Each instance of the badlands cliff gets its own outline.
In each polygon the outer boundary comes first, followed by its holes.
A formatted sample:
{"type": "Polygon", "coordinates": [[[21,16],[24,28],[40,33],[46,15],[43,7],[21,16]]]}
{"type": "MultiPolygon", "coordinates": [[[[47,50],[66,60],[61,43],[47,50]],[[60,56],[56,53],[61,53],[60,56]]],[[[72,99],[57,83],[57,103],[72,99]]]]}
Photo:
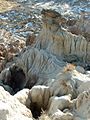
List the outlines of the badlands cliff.
{"type": "MultiPolygon", "coordinates": [[[[13,67],[15,65],[12,65],[8,68],[1,72],[0,77],[0,85],[3,87],[0,87],[0,96],[1,106],[5,106],[0,108],[1,113],[0,118],[2,120],[13,120],[22,119],[27,120],[40,117],[43,109],[47,115],[53,120],[89,120],[90,118],[90,82],[90,72],[85,70],[84,68],[85,66],[90,64],[90,41],[89,41],[82,35],[77,35],[63,28],[63,24],[66,24],[66,20],[62,15],[57,12],[50,10],[42,10],[42,29],[40,33],[35,39],[34,43],[29,44],[28,46],[21,51],[17,57],[15,57],[13,63],[20,68],[13,67]],[[17,83],[14,78],[15,76],[12,74],[15,72],[19,72],[20,69],[21,73],[21,76],[24,71],[25,76],[23,85],[21,81],[20,82],[22,85],[22,88],[17,87],[16,84],[17,83]],[[13,89],[12,84],[9,83],[13,80],[15,87],[16,85],[16,89],[13,89]],[[16,71],[12,72],[11,67],[12,68],[16,71]],[[79,66],[76,65],[81,65],[83,66],[84,67],[79,66]],[[8,94],[9,91],[12,95],[8,94]],[[73,63],[71,64],[68,63],[73,63]]],[[[16,79],[20,80],[20,76],[16,79]]],[[[23,76],[22,79],[23,81],[23,76]]]]}
{"type": "Polygon", "coordinates": [[[39,36],[38,41],[39,41],[38,46],[41,49],[45,49],[49,52],[53,54],[58,57],[63,56],[63,57],[66,56],[72,55],[71,56],[75,55],[80,59],[85,62],[85,61],[90,62],[90,52],[89,54],[90,48],[90,42],[85,39],[82,35],[78,35],[78,36],[69,32],[66,30],[62,28],[62,24],[64,23],[65,25],[65,18],[56,12],[53,13],[53,11],[43,10],[42,13],[43,17],[43,21],[42,30],[39,36]]]}

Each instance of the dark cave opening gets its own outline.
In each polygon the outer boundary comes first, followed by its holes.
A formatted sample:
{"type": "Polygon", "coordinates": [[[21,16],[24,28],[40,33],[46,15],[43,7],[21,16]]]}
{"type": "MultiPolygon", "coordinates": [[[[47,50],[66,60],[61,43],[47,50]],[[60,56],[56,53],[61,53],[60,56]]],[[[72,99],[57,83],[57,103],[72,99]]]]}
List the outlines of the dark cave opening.
{"type": "Polygon", "coordinates": [[[32,103],[31,102],[30,109],[34,118],[36,119],[41,116],[42,110],[43,109],[39,106],[38,106],[36,102],[32,103]]]}

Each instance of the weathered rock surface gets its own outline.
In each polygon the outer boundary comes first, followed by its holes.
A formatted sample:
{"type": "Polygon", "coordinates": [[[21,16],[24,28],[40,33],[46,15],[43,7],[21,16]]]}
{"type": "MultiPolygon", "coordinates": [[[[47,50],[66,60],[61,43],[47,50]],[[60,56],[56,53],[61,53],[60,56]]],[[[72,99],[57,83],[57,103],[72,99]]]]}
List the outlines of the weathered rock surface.
{"type": "Polygon", "coordinates": [[[48,81],[48,79],[53,78],[55,78],[56,74],[60,72],[61,70],[62,72],[62,66],[63,68],[66,63],[61,60],[60,62],[55,56],[54,56],[42,49],[40,50],[36,49],[38,48],[31,47],[31,48],[29,47],[16,61],[17,66],[20,66],[24,71],[27,77],[28,82],[27,84],[29,88],[33,86],[35,84],[46,84],[48,81]],[[36,78],[35,80],[35,76],[36,74],[36,78]]]}
{"type": "MultiPolygon", "coordinates": [[[[33,89],[24,89],[19,92],[13,96],[12,96],[1,87],[1,92],[0,98],[2,102],[3,99],[6,100],[8,99],[8,103],[12,99],[13,102],[11,103],[15,102],[15,105],[18,105],[19,108],[17,109],[26,109],[19,107],[20,106],[19,104],[22,104],[25,108],[25,106],[31,110],[34,117],[37,118],[37,116],[40,116],[42,110],[41,109],[42,107],[45,111],[46,109],[47,114],[54,120],[63,120],[61,119],[68,120],[78,120],[84,118],[89,118],[89,108],[86,107],[90,104],[89,95],[89,91],[85,91],[90,88],[89,82],[90,84],[90,79],[87,75],[83,74],[80,73],[75,70],[71,70],[73,71],[66,71],[57,75],[57,76],[56,80],[52,81],[51,79],[51,84],[47,84],[48,86],[48,87],[40,85],[38,85],[31,88],[33,89]],[[84,112],[87,114],[83,114],[83,118],[81,115],[82,111],[84,112]],[[77,117],[77,114],[79,115],[81,116],[77,117]],[[87,104],[86,106],[86,101],[88,101],[87,104]],[[17,103],[18,100],[20,103],[17,103]],[[72,98],[76,98],[75,100],[72,98]],[[88,108],[88,112],[86,112],[87,110],[88,108]],[[88,87],[87,85],[88,83],[88,87]],[[6,93],[3,93],[4,92],[6,93]]],[[[8,110],[12,115],[13,111],[8,110]]],[[[28,120],[27,119],[23,117],[20,115],[20,116],[26,120],[28,120]]],[[[12,119],[13,120],[14,120],[14,115],[12,119]]],[[[6,106],[6,105],[7,104],[3,105],[6,106]]],[[[17,107],[15,106],[15,107],[16,109],[17,107]]],[[[20,113],[20,111],[18,112],[20,113]]],[[[8,120],[7,118],[6,120],[8,120]]],[[[27,114],[26,115],[27,117],[27,114]]]]}
{"type": "Polygon", "coordinates": [[[51,117],[52,120],[73,120],[73,115],[72,114],[68,112],[69,113],[63,113],[62,111],[58,110],[56,110],[58,111],[54,113],[51,117]]]}
{"type": "Polygon", "coordinates": [[[67,108],[68,109],[70,109],[72,103],[71,100],[71,95],[65,95],[67,96],[62,96],[60,97],[54,96],[50,98],[48,108],[49,106],[48,114],[49,114],[53,115],[56,111],[57,113],[57,110],[61,110],[61,111],[67,108]]]}
{"type": "Polygon", "coordinates": [[[43,27],[41,32],[38,38],[38,42],[36,46],[37,47],[40,49],[46,49],[48,52],[53,54],[59,57],[62,56],[75,55],[82,61],[87,62],[85,61],[90,62],[90,52],[89,54],[90,48],[90,42],[86,40],[83,36],[79,35],[78,36],[69,32],[61,27],[62,20],[62,16],[56,12],[55,13],[50,10],[44,10],[42,11],[43,17],[43,27]]]}
{"type": "MultiPolygon", "coordinates": [[[[55,80],[51,83],[50,87],[53,92],[54,95],[57,96],[61,96],[70,94],[73,96],[71,97],[76,97],[77,95],[76,86],[76,82],[77,82],[74,78],[73,80],[73,75],[74,73],[69,71],[69,72],[64,73],[66,72],[64,72],[59,74],[55,80]]],[[[78,79],[79,81],[79,78],[78,79]]]]}
{"type": "Polygon", "coordinates": [[[37,85],[39,86],[35,86],[30,90],[30,94],[32,101],[32,103],[36,103],[37,105],[45,110],[47,107],[49,100],[49,99],[52,95],[52,91],[50,91],[50,88],[42,85],[42,86],[37,85]]]}
{"type": "MultiPolygon", "coordinates": [[[[9,70],[9,69],[2,71],[0,75],[0,85],[4,87],[6,89],[4,90],[1,86],[0,89],[0,106],[1,104],[0,111],[0,119],[5,120],[16,120],[20,118],[20,119],[25,120],[32,119],[32,113],[34,118],[39,118],[37,117],[41,115],[42,109],[46,110],[47,114],[54,120],[75,120],[90,119],[90,107],[89,109],[90,101],[90,90],[89,92],[90,84],[90,74],[85,71],[83,67],[77,66],[66,66],[66,62],[77,63],[78,61],[85,64],[90,64],[90,43],[82,34],[78,35],[72,34],[73,32],[71,31],[69,32],[63,28],[63,23],[66,23],[66,19],[60,14],[54,11],[50,10],[43,10],[42,13],[43,17],[42,18],[43,21],[42,30],[39,35],[39,36],[35,38],[33,37],[30,38],[30,41],[26,41],[27,43],[26,42],[27,47],[22,50],[14,60],[15,64],[21,68],[22,68],[25,74],[27,82],[25,86],[25,87],[30,89],[24,89],[13,96],[11,96],[8,92],[4,92],[6,90],[12,93],[12,90],[9,85],[5,85],[2,81],[3,79],[7,80],[8,76],[6,75],[10,75],[9,70]]],[[[17,53],[16,49],[15,48],[11,46],[8,51],[11,53],[15,52],[17,53]]],[[[16,48],[17,47],[19,42],[17,41],[15,44],[16,48]]],[[[21,46],[23,46],[22,43],[21,46]]],[[[1,51],[2,53],[2,48],[1,51]]]]}
{"type": "Polygon", "coordinates": [[[14,58],[17,54],[18,56],[18,53],[22,50],[20,49],[24,48],[25,44],[25,39],[21,37],[21,38],[14,35],[10,32],[7,32],[7,31],[3,29],[4,30],[0,30],[0,73],[4,68],[9,66],[13,63],[14,58]],[[8,62],[12,62],[12,63],[9,64],[10,63],[8,62]],[[6,66],[7,62],[8,64],[7,66],[6,66]]]}
{"type": "Polygon", "coordinates": [[[27,107],[28,108],[30,108],[31,100],[30,99],[30,95],[29,97],[30,92],[29,89],[24,89],[14,95],[14,98],[18,99],[20,103],[21,103],[27,107]]]}
{"type": "Polygon", "coordinates": [[[28,119],[32,120],[32,114],[30,110],[28,109],[16,99],[7,92],[1,87],[0,88],[0,120],[16,120],[20,119],[25,120],[30,120],[28,119]]]}
{"type": "Polygon", "coordinates": [[[76,108],[74,110],[75,120],[81,120],[86,119],[84,120],[89,119],[90,119],[90,106],[89,108],[90,104],[90,91],[88,88],[88,90],[83,92],[80,94],[79,95],[76,100],[76,108]]]}

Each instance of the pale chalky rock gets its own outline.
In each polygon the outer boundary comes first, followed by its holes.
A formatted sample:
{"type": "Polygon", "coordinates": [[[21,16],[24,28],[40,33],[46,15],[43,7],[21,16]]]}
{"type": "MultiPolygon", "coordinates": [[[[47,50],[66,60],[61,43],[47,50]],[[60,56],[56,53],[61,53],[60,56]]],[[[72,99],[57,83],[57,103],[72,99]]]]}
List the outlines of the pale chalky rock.
{"type": "Polygon", "coordinates": [[[89,64],[90,62],[90,42],[85,39],[82,35],[77,35],[73,34],[70,32],[69,32],[61,27],[60,24],[62,17],[61,15],[56,12],[55,12],[51,10],[43,10],[42,13],[43,16],[42,19],[43,20],[42,29],[38,37],[37,38],[37,44],[35,46],[40,49],[46,49],[48,52],[53,54],[59,57],[63,56],[67,56],[69,55],[74,56],[72,55],[78,56],[76,57],[80,59],[80,60],[85,62],[86,60],[89,64]]]}
{"type": "Polygon", "coordinates": [[[81,84],[78,88],[77,90],[80,94],[81,93],[90,89],[90,78],[89,81],[86,81],[81,84]]]}
{"type": "Polygon", "coordinates": [[[68,95],[62,96],[60,97],[54,96],[50,98],[48,106],[48,113],[49,115],[53,115],[58,109],[61,110],[65,110],[63,109],[69,108],[69,110],[72,106],[71,95],[70,94],[68,95]]]}
{"type": "Polygon", "coordinates": [[[15,98],[19,100],[19,102],[26,106],[28,108],[30,108],[30,102],[31,104],[29,93],[30,92],[29,89],[24,89],[20,91],[15,94],[14,97],[15,98]]]}
{"type": "Polygon", "coordinates": [[[51,116],[52,120],[73,120],[74,116],[73,118],[73,114],[69,113],[64,113],[58,109],[57,112],[56,112],[51,116]]]}
{"type": "Polygon", "coordinates": [[[84,92],[82,91],[87,91],[90,87],[90,76],[85,74],[80,73],[74,70],[73,72],[72,79],[75,80],[76,84],[76,90],[78,94],[84,92]]]}
{"type": "Polygon", "coordinates": [[[70,71],[65,71],[67,72],[63,72],[57,75],[57,78],[51,83],[50,88],[52,91],[54,96],[61,96],[69,94],[71,94],[73,98],[74,97],[77,95],[76,90],[75,86],[76,88],[76,82],[73,78],[73,70],[72,72],[70,71]]]}
{"type": "Polygon", "coordinates": [[[3,87],[0,86],[0,100],[4,100],[3,99],[7,100],[11,98],[12,97],[9,93],[5,91],[3,87]]]}
{"type": "Polygon", "coordinates": [[[31,87],[33,88],[30,90],[31,104],[34,103],[36,103],[37,106],[44,109],[44,111],[47,107],[49,100],[49,99],[52,95],[52,93],[49,88],[49,87],[44,86],[42,85],[43,86],[38,85],[38,86],[31,87]]]}
{"type": "Polygon", "coordinates": [[[29,120],[29,118],[32,118],[32,114],[31,111],[22,104],[15,98],[12,96],[1,87],[0,88],[0,120],[15,120],[20,119],[25,120],[29,120]]]}
{"type": "Polygon", "coordinates": [[[76,100],[76,106],[75,110],[73,114],[75,115],[75,120],[81,120],[86,119],[84,120],[89,119],[90,119],[90,106],[89,108],[90,104],[90,90],[86,91],[85,91],[80,94],[79,95],[76,100]],[[78,115],[78,116],[77,117],[77,115],[78,115]]]}

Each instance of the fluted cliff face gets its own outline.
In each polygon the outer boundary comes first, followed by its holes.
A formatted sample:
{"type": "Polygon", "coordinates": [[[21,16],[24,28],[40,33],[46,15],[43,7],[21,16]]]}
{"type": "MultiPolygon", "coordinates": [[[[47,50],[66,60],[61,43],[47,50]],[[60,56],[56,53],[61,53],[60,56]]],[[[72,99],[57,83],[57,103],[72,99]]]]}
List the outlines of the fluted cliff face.
{"type": "Polygon", "coordinates": [[[51,10],[43,10],[42,13],[43,17],[42,19],[43,21],[42,30],[38,38],[37,37],[38,41],[37,44],[37,48],[44,49],[45,49],[49,52],[57,56],[58,57],[71,55],[75,55],[81,60],[85,62],[90,62],[90,42],[86,40],[86,38],[81,35],[77,35],[73,34],[70,32],[69,32],[63,28],[62,27],[62,23],[65,22],[66,22],[64,18],[58,13],[51,10]]]}
{"type": "Polygon", "coordinates": [[[52,80],[50,79],[54,79],[59,72],[62,71],[63,68],[66,63],[65,62],[61,60],[60,62],[56,57],[42,49],[39,50],[39,49],[32,47],[28,47],[30,48],[27,48],[25,52],[19,57],[18,58],[16,61],[16,64],[23,69],[26,75],[28,82],[27,84],[29,88],[33,86],[35,84],[44,84],[46,85],[49,79],[52,80]]]}
{"type": "Polygon", "coordinates": [[[66,19],[56,12],[51,10],[43,10],[42,13],[42,18],[43,22],[42,26],[42,30],[39,35],[38,37],[37,35],[35,42],[26,48],[17,59],[16,62],[17,65],[23,69],[26,75],[28,82],[27,84],[29,88],[36,84],[42,84],[46,85],[50,82],[52,82],[48,80],[55,79],[58,73],[62,72],[64,67],[66,64],[66,62],[78,63],[78,62],[82,64],[83,63],[90,63],[90,42],[85,39],[82,35],[76,35],[69,32],[63,28],[62,27],[62,23],[66,23],[66,19]]]}

